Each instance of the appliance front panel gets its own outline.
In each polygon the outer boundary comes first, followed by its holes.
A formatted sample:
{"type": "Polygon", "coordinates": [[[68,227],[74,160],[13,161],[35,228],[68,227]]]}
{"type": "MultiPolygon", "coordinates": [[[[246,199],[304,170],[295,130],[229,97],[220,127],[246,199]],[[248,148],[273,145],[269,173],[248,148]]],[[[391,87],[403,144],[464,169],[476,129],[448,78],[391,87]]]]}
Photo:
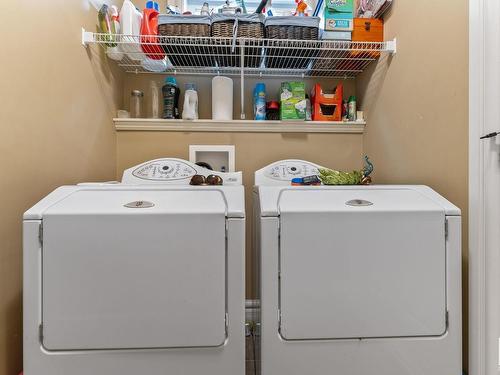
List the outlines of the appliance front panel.
{"type": "Polygon", "coordinates": [[[131,209],[134,214],[47,214],[43,220],[42,276],[43,280],[42,314],[43,330],[43,346],[49,350],[62,351],[66,350],[195,347],[214,347],[222,345],[226,338],[226,243],[224,206],[219,212],[205,213],[147,213],[148,208],[131,209]]]}
{"type": "MultiPolygon", "coordinates": [[[[302,195],[300,191],[288,192],[291,210],[287,210],[287,198],[280,201],[280,295],[279,300],[281,315],[280,334],[286,340],[381,338],[428,336],[440,336],[446,332],[446,281],[445,216],[441,210],[427,209],[423,211],[399,209],[384,211],[374,195],[370,198],[376,203],[372,205],[348,206],[343,210],[326,209],[330,204],[319,205],[317,211],[296,211],[297,206],[292,200],[307,208],[308,191],[302,195]]],[[[336,200],[335,191],[321,192],[325,200],[336,200]]],[[[359,200],[364,197],[358,192],[349,198],[359,200]]]]}

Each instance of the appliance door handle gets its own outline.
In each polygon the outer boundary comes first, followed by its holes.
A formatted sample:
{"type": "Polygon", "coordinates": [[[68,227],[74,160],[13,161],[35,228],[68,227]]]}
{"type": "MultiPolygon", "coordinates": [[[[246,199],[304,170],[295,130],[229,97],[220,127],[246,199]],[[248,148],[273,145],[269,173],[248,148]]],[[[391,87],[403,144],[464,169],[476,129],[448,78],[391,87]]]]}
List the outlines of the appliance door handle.
{"type": "Polygon", "coordinates": [[[481,137],[480,138],[480,139],[484,139],[491,138],[495,137],[500,134],[500,132],[491,132],[493,133],[489,133],[481,137]]]}

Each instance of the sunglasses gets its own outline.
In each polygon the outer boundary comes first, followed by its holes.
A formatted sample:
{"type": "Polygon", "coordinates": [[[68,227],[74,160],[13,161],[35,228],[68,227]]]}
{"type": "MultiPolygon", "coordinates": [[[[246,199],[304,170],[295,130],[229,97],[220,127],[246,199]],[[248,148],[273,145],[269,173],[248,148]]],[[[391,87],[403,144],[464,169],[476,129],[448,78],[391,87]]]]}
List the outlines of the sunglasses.
{"type": "Polygon", "coordinates": [[[202,175],[195,175],[191,178],[190,185],[196,185],[194,186],[205,185],[223,185],[223,180],[220,176],[214,175],[213,174],[206,177],[202,175]]]}

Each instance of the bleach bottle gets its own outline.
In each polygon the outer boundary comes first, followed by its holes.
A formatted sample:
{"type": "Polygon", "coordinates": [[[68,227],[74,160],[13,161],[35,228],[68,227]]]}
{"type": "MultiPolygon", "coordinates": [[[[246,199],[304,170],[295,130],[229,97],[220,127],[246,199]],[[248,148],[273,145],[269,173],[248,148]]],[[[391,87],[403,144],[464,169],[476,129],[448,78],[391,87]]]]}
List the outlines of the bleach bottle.
{"type": "Polygon", "coordinates": [[[185,86],[185,90],[184,105],[182,115],[182,119],[189,120],[198,120],[198,94],[196,90],[196,85],[193,83],[187,83],[185,86]]]}

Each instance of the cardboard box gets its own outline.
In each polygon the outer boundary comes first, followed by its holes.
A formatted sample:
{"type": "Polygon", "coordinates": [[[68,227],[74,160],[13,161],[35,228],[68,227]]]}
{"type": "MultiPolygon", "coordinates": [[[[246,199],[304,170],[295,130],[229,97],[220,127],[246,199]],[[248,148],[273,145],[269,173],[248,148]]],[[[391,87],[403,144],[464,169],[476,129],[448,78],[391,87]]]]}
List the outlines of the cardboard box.
{"type": "Polygon", "coordinates": [[[336,40],[351,41],[352,39],[352,33],[349,31],[323,31],[321,35],[321,39],[326,40],[336,40]]]}
{"type": "Polygon", "coordinates": [[[331,31],[353,31],[354,5],[354,0],[325,0],[324,17],[325,22],[324,29],[331,31]]]}
{"type": "Polygon", "coordinates": [[[280,89],[280,120],[305,120],[306,111],[305,88],[304,82],[282,82],[280,89]]]}

